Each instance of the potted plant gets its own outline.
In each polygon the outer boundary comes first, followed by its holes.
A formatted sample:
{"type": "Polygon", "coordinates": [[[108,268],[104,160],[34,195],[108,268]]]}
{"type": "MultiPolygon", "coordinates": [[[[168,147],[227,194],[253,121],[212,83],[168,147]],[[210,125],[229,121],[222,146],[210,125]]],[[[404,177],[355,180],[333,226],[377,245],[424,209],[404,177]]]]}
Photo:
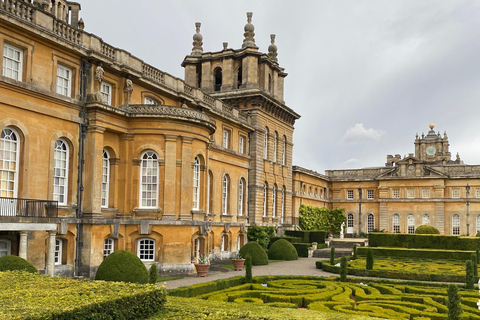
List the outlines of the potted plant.
{"type": "Polygon", "coordinates": [[[236,257],[232,259],[232,262],[234,266],[234,270],[237,271],[242,271],[244,266],[245,260],[240,253],[237,253],[236,257]]]}
{"type": "Polygon", "coordinates": [[[199,277],[205,277],[207,274],[210,266],[210,262],[207,255],[203,254],[205,255],[200,255],[198,259],[198,263],[196,263],[194,264],[196,269],[197,275],[199,277]]]}

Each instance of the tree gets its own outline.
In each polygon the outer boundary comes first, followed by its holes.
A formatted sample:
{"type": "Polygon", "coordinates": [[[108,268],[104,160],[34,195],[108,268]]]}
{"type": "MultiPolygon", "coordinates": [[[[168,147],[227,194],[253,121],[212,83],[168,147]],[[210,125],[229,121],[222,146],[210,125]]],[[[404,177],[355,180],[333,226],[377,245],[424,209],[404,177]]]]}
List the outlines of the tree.
{"type": "Polygon", "coordinates": [[[149,270],[149,282],[150,284],[154,284],[157,283],[158,273],[158,268],[156,264],[152,264],[149,270]]]}
{"type": "Polygon", "coordinates": [[[474,289],[474,281],[475,283],[473,265],[472,260],[467,260],[466,263],[466,276],[465,280],[466,288],[469,289],[474,289]]]}
{"type": "Polygon", "coordinates": [[[457,286],[450,284],[448,287],[447,291],[448,297],[447,303],[448,311],[448,315],[447,319],[450,320],[459,320],[461,315],[462,311],[460,304],[461,301],[457,286]]]}
{"type": "Polygon", "coordinates": [[[366,262],[366,268],[367,270],[371,270],[373,269],[374,261],[373,250],[370,248],[369,247],[367,251],[366,262]]]}
{"type": "Polygon", "coordinates": [[[353,255],[352,259],[355,260],[357,259],[357,244],[354,244],[353,249],[353,255]]]}
{"type": "Polygon", "coordinates": [[[331,247],[330,254],[330,264],[333,265],[334,265],[335,253],[335,248],[333,247],[331,247]]]}
{"type": "Polygon", "coordinates": [[[473,266],[473,273],[475,277],[478,277],[478,263],[477,256],[474,252],[471,256],[471,258],[473,266]]]}
{"type": "Polygon", "coordinates": [[[344,255],[341,259],[340,268],[340,281],[342,282],[346,282],[347,278],[347,259],[344,255]]]}
{"type": "Polygon", "coordinates": [[[259,244],[265,249],[267,248],[269,243],[270,243],[271,238],[275,235],[275,227],[269,227],[253,226],[248,228],[247,233],[248,240],[251,241],[257,242],[259,244]]]}

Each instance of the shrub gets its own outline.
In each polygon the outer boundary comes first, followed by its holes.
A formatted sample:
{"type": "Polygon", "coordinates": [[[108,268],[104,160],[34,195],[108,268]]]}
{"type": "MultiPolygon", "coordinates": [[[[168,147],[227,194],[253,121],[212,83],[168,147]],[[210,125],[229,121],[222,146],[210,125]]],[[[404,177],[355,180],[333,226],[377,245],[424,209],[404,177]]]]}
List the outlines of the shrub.
{"type": "Polygon", "coordinates": [[[477,260],[477,264],[480,263],[480,252],[477,248],[476,252],[477,260]]]}
{"type": "Polygon", "coordinates": [[[346,282],[347,278],[347,259],[344,255],[341,259],[340,266],[340,281],[342,282],[346,282]]]}
{"type": "Polygon", "coordinates": [[[367,247],[357,247],[357,256],[366,256],[368,249],[371,249],[374,253],[375,256],[393,257],[412,258],[439,259],[458,260],[465,261],[471,258],[472,251],[441,250],[429,249],[412,249],[402,248],[380,247],[371,248],[367,247]]]}
{"type": "Polygon", "coordinates": [[[315,263],[317,269],[322,269],[322,265],[324,261],[325,260],[317,260],[315,263]]]}
{"type": "Polygon", "coordinates": [[[415,229],[415,234],[440,234],[439,230],[435,227],[430,225],[421,225],[415,229]]]}
{"type": "Polygon", "coordinates": [[[298,256],[297,251],[293,245],[291,243],[284,239],[279,239],[281,240],[276,241],[270,248],[268,252],[268,258],[272,260],[298,260],[298,256]]]}
{"type": "Polygon", "coordinates": [[[246,257],[246,270],[245,268],[246,276],[245,274],[246,283],[251,283],[252,281],[252,256],[249,254],[247,254],[246,257]]]}
{"type": "Polygon", "coordinates": [[[476,234],[476,237],[480,237],[480,232],[479,230],[476,234]]]}
{"type": "Polygon", "coordinates": [[[466,288],[469,289],[474,289],[474,284],[475,280],[474,277],[473,264],[471,260],[467,260],[466,263],[466,275],[465,280],[466,288]]]}
{"type": "Polygon", "coordinates": [[[156,284],[158,276],[158,268],[156,264],[152,264],[149,270],[149,283],[152,284],[156,284]]]}
{"type": "Polygon", "coordinates": [[[370,247],[367,252],[366,263],[366,268],[367,270],[371,270],[373,269],[374,261],[373,252],[370,247]]]}
{"type": "Polygon", "coordinates": [[[353,249],[353,255],[352,260],[356,260],[357,258],[357,244],[354,244],[353,249]]]}
{"type": "Polygon", "coordinates": [[[369,246],[374,247],[391,247],[408,248],[429,249],[452,250],[459,250],[474,251],[480,248],[480,238],[474,237],[467,237],[448,235],[443,235],[431,234],[427,235],[415,234],[403,234],[381,233],[368,233],[369,242],[369,246]]]}
{"type": "Polygon", "coordinates": [[[448,287],[447,291],[448,297],[447,303],[448,311],[448,320],[459,320],[461,315],[462,311],[460,304],[461,301],[457,286],[450,284],[448,287]]]}
{"type": "Polygon", "coordinates": [[[269,249],[276,241],[282,239],[286,240],[293,244],[294,243],[300,243],[302,242],[302,238],[298,237],[288,236],[283,235],[285,236],[280,237],[274,236],[276,237],[272,237],[268,246],[269,249]]]}
{"type": "Polygon", "coordinates": [[[308,257],[308,248],[311,247],[311,244],[307,243],[292,243],[292,244],[296,250],[298,255],[298,257],[308,257]]]}
{"type": "Polygon", "coordinates": [[[310,231],[290,230],[286,230],[285,233],[286,236],[301,238],[302,240],[297,242],[309,243],[316,242],[320,245],[325,243],[325,239],[327,236],[328,232],[324,231],[310,231]]]}
{"type": "Polygon", "coordinates": [[[249,241],[256,242],[263,248],[266,249],[272,238],[274,237],[275,230],[274,226],[270,227],[252,226],[247,229],[247,236],[249,241]]]}
{"type": "Polygon", "coordinates": [[[478,267],[477,256],[474,252],[471,256],[471,258],[473,266],[473,272],[475,277],[478,277],[478,267]]]}
{"type": "Polygon", "coordinates": [[[335,253],[335,249],[333,246],[330,251],[330,264],[333,265],[334,265],[335,253]]]}
{"type": "Polygon", "coordinates": [[[24,259],[17,256],[12,255],[8,255],[0,258],[0,271],[15,271],[15,270],[28,272],[31,273],[38,273],[38,270],[32,265],[24,259]]]}
{"type": "Polygon", "coordinates": [[[240,250],[239,252],[242,256],[246,257],[247,254],[250,254],[252,259],[252,265],[268,265],[268,257],[265,251],[258,243],[254,242],[249,242],[243,246],[240,250]]]}
{"type": "Polygon", "coordinates": [[[119,250],[109,254],[100,265],[95,276],[95,280],[118,281],[144,284],[149,282],[149,276],[146,267],[138,257],[131,252],[124,250],[119,250]]]}

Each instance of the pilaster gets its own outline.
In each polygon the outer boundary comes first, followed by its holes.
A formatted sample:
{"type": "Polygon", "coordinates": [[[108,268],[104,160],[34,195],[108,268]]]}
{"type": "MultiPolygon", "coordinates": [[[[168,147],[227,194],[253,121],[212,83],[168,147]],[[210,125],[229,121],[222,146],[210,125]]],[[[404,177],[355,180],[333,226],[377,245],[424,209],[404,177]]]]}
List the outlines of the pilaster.
{"type": "Polygon", "coordinates": [[[180,206],[181,206],[180,213],[181,216],[184,216],[183,219],[189,218],[190,220],[192,217],[191,212],[193,201],[193,196],[192,192],[193,188],[193,180],[192,157],[192,144],[193,138],[186,137],[182,137],[182,151],[181,174],[181,183],[180,206]]]}
{"type": "Polygon", "coordinates": [[[444,203],[442,202],[438,202],[436,203],[435,204],[435,226],[440,232],[440,234],[445,234],[444,224],[445,220],[444,207],[444,203]]]}
{"type": "Polygon", "coordinates": [[[165,134],[165,168],[164,191],[164,208],[163,219],[177,219],[175,209],[177,201],[176,192],[176,170],[177,172],[176,165],[177,167],[176,154],[177,140],[178,136],[176,135],[165,134]]]}
{"type": "Polygon", "coordinates": [[[84,193],[83,211],[85,216],[97,217],[101,217],[101,198],[102,176],[102,165],[103,147],[104,143],[103,141],[105,128],[93,125],[88,127],[86,135],[85,149],[89,151],[85,153],[85,180],[84,184],[91,187],[89,188],[85,188],[84,193]]]}

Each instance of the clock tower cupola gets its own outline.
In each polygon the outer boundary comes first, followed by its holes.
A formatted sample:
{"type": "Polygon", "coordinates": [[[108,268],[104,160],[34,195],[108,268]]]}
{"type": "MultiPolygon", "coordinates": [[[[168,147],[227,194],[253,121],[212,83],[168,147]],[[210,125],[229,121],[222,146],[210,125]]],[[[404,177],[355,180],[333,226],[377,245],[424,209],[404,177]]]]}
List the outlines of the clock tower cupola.
{"type": "Polygon", "coordinates": [[[423,132],[420,138],[417,133],[415,143],[415,157],[421,160],[428,162],[437,163],[445,161],[451,161],[451,154],[449,150],[449,144],[447,134],[448,133],[444,132],[443,138],[440,133],[441,132],[435,133],[434,129],[434,125],[432,122],[429,126],[430,130],[426,136],[423,132]]]}

